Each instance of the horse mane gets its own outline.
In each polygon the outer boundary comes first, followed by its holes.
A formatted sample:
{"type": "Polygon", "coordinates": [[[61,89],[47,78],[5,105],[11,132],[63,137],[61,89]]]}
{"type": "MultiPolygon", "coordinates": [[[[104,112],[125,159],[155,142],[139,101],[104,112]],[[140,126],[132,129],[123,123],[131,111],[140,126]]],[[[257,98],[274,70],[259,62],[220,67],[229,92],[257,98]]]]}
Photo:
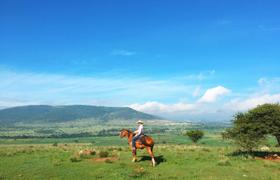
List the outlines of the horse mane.
{"type": "Polygon", "coordinates": [[[131,130],[127,129],[122,129],[121,132],[123,131],[127,131],[129,133],[127,134],[133,133],[131,130]]]}

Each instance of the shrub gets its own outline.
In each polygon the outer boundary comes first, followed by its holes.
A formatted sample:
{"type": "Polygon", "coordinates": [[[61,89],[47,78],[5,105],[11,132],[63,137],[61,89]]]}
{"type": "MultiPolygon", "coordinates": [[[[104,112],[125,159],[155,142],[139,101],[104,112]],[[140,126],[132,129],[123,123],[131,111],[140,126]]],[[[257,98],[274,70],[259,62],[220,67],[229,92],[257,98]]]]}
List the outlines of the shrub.
{"type": "Polygon", "coordinates": [[[59,143],[55,142],[54,141],[53,146],[58,146],[58,144],[59,143]]]}
{"type": "Polygon", "coordinates": [[[79,151],[78,155],[82,158],[85,159],[86,159],[90,158],[96,154],[96,151],[95,150],[88,149],[84,150],[79,151]]]}
{"type": "Polygon", "coordinates": [[[81,160],[82,159],[76,156],[72,156],[70,159],[71,162],[80,162],[81,160]]]}
{"type": "Polygon", "coordinates": [[[109,155],[110,154],[106,151],[100,151],[99,154],[100,159],[101,158],[108,157],[109,155]]]}
{"type": "Polygon", "coordinates": [[[222,133],[223,138],[231,139],[243,150],[250,152],[259,146],[265,138],[266,135],[270,135],[275,136],[279,145],[280,145],[280,104],[264,104],[258,106],[255,108],[243,113],[238,113],[234,116],[233,123],[233,127],[226,130],[226,132],[222,133]]]}
{"type": "Polygon", "coordinates": [[[208,148],[202,148],[202,151],[208,152],[212,151],[208,148]]]}
{"type": "Polygon", "coordinates": [[[222,133],[222,137],[225,139],[230,139],[234,141],[239,147],[240,149],[251,152],[254,148],[258,147],[258,146],[264,138],[265,132],[264,132],[266,128],[258,125],[259,124],[254,122],[254,121],[249,114],[250,113],[238,113],[234,116],[233,123],[233,127],[231,128],[226,129],[226,131],[222,133]]]}
{"type": "Polygon", "coordinates": [[[109,159],[107,159],[106,158],[105,163],[113,163],[113,161],[109,159]]]}
{"type": "Polygon", "coordinates": [[[197,143],[204,135],[203,131],[199,130],[189,130],[191,131],[187,131],[185,135],[186,135],[193,141],[191,142],[197,143]]]}
{"type": "Polygon", "coordinates": [[[92,151],[94,150],[90,151],[90,155],[95,155],[96,153],[96,151],[92,151]]]}
{"type": "Polygon", "coordinates": [[[88,154],[83,154],[79,155],[81,159],[90,159],[92,156],[88,154]]]}

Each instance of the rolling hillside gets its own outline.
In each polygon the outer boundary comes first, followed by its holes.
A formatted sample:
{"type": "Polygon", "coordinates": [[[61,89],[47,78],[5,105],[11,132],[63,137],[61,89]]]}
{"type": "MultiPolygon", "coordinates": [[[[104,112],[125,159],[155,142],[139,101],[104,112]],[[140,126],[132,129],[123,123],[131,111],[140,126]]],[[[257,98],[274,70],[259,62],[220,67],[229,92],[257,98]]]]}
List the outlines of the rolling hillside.
{"type": "Polygon", "coordinates": [[[44,122],[63,122],[72,121],[80,119],[91,119],[105,122],[116,119],[127,120],[131,120],[142,119],[147,120],[156,119],[160,119],[159,117],[152,115],[140,112],[130,108],[126,107],[111,107],[95,106],[79,105],[59,106],[37,105],[32,105],[30,106],[23,106],[4,109],[0,110],[0,123],[16,123],[21,122],[21,123],[44,122]]]}

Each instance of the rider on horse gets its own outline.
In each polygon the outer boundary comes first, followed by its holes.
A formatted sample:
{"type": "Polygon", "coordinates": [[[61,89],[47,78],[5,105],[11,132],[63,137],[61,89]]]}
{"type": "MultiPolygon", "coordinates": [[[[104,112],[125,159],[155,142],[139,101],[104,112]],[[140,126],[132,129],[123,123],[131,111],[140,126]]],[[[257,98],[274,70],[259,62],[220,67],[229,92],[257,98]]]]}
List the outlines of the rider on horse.
{"type": "Polygon", "coordinates": [[[122,129],[120,132],[120,138],[127,137],[128,141],[128,143],[131,147],[132,148],[133,162],[137,161],[136,160],[136,149],[142,149],[146,148],[147,151],[151,157],[152,163],[154,167],[156,164],[155,158],[153,153],[154,141],[150,136],[142,136],[143,132],[143,122],[139,120],[137,123],[139,125],[137,131],[133,132],[130,130],[126,129],[122,129]],[[140,139],[141,141],[142,142],[138,142],[137,139],[140,139]]]}
{"type": "MultiPolygon", "coordinates": [[[[132,152],[135,158],[136,154],[136,142],[139,138],[140,140],[141,135],[145,134],[144,133],[144,128],[143,123],[144,125],[143,121],[139,120],[138,122],[137,120],[138,128],[135,132],[134,130],[135,135],[132,139],[132,152]]],[[[132,160],[135,161],[135,159],[132,160]]]]}

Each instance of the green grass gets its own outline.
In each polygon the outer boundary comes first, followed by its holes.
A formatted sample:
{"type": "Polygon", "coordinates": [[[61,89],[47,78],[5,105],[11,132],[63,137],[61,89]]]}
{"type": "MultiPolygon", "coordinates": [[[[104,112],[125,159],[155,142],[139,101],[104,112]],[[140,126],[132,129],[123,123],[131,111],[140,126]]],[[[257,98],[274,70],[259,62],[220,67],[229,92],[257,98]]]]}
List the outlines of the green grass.
{"type": "MultiPolygon", "coordinates": [[[[0,144],[51,144],[56,143],[60,144],[71,143],[90,143],[95,145],[96,146],[103,146],[122,145],[126,145],[128,140],[122,139],[118,136],[108,136],[106,137],[92,137],[70,138],[37,138],[15,139],[0,139],[0,144]]],[[[191,141],[187,138],[189,137],[181,135],[175,134],[167,133],[165,134],[155,134],[151,135],[157,144],[178,144],[176,145],[185,144],[191,144],[191,141]]],[[[220,136],[221,135],[217,135],[210,133],[206,133],[204,137],[199,143],[200,144],[204,144],[210,146],[224,146],[229,144],[229,142],[227,141],[223,141],[220,136]]]]}
{"type": "MultiPolygon", "coordinates": [[[[159,164],[153,168],[145,150],[138,151],[138,162],[134,163],[131,162],[131,153],[127,146],[116,147],[106,146],[96,146],[80,144],[72,144],[67,146],[63,145],[56,147],[49,145],[1,145],[0,155],[1,159],[0,164],[0,177],[4,179],[95,179],[99,178],[104,179],[130,179],[134,178],[145,179],[235,179],[278,179],[280,176],[280,163],[267,161],[239,156],[232,156],[228,155],[234,150],[232,147],[213,147],[202,145],[198,146],[190,145],[157,145],[154,150],[159,164]],[[119,160],[101,162],[97,162],[87,158],[83,158],[77,162],[73,162],[69,159],[76,155],[79,150],[89,148],[93,148],[97,151],[105,151],[109,152],[109,157],[115,156],[119,160]]],[[[99,158],[96,154],[94,157],[99,158]]]]}
{"type": "MultiPolygon", "coordinates": [[[[156,167],[151,166],[150,158],[145,150],[138,151],[138,162],[134,163],[131,162],[131,152],[128,147],[126,139],[121,139],[117,136],[106,137],[72,138],[19,139],[17,140],[5,139],[0,140],[0,179],[103,179],[131,179],[135,178],[142,179],[278,179],[280,176],[280,162],[266,161],[250,157],[246,158],[243,156],[234,156],[230,154],[235,151],[235,147],[228,141],[223,141],[220,136],[215,133],[206,132],[205,137],[196,145],[191,144],[190,140],[186,136],[171,134],[162,134],[152,135],[156,143],[154,150],[158,163],[156,167]],[[116,159],[99,162],[92,160],[100,157],[100,152],[108,152],[108,158],[113,157],[116,159]],[[86,149],[93,149],[98,153],[88,156],[79,156],[78,151],[86,149]],[[57,146],[52,145],[57,142],[57,146]]],[[[269,138],[269,144],[275,144],[275,139],[269,138]]],[[[272,151],[279,151],[275,146],[272,151]]]]}

